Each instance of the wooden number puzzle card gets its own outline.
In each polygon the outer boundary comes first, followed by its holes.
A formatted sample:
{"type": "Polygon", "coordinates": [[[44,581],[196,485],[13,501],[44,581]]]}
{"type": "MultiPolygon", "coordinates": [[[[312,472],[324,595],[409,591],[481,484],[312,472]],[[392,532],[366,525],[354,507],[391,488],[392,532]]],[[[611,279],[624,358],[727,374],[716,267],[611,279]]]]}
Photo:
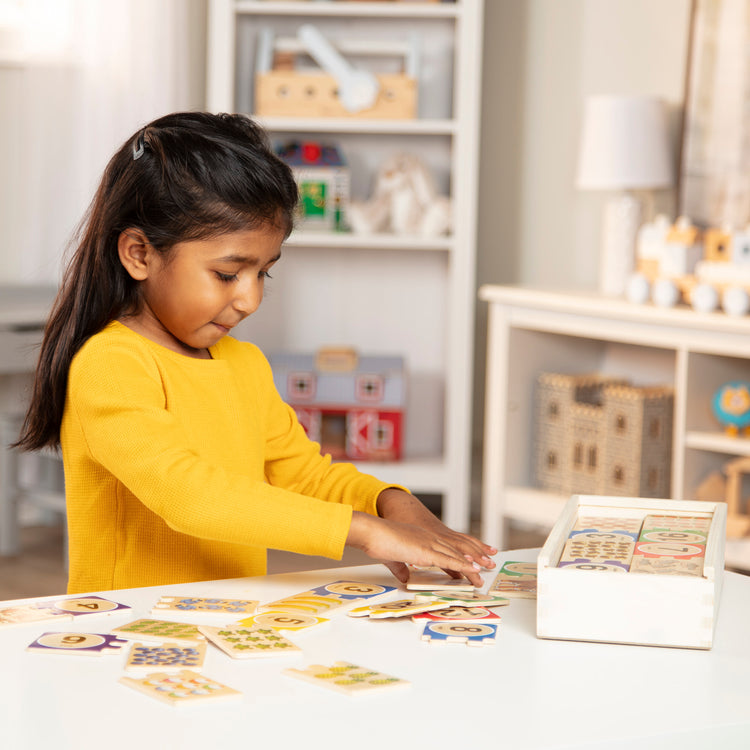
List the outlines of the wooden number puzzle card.
{"type": "Polygon", "coordinates": [[[125,667],[126,671],[150,671],[157,669],[167,672],[177,672],[187,668],[200,671],[204,663],[207,647],[205,643],[192,645],[188,644],[168,643],[157,645],[134,643],[131,649],[125,667]]]}
{"type": "Polygon", "coordinates": [[[490,594],[484,594],[477,592],[459,592],[435,591],[430,593],[436,600],[449,602],[452,606],[483,607],[493,607],[506,606],[510,604],[510,600],[506,598],[490,594]]]}
{"type": "Polygon", "coordinates": [[[150,619],[140,619],[114,629],[110,633],[132,640],[166,641],[175,639],[181,642],[198,643],[205,641],[205,637],[198,631],[198,625],[150,619]]]}
{"type": "Polygon", "coordinates": [[[471,646],[479,646],[495,644],[498,630],[498,623],[476,623],[472,624],[464,622],[430,622],[425,625],[421,638],[431,644],[444,644],[461,643],[471,646]]]}
{"type": "Polygon", "coordinates": [[[210,642],[233,658],[240,659],[277,656],[283,654],[300,653],[301,649],[274,629],[269,627],[244,627],[230,626],[221,628],[217,627],[199,626],[200,632],[204,634],[210,642]]]}
{"type": "Polygon", "coordinates": [[[537,592],[537,568],[535,562],[524,562],[506,561],[502,566],[489,589],[488,594],[498,594],[504,597],[529,598],[536,598],[537,592]]]}
{"type": "Polygon", "coordinates": [[[0,610],[0,628],[9,626],[54,620],[58,621],[71,619],[78,616],[97,614],[108,614],[131,609],[129,606],[95,596],[64,599],[5,608],[0,610]]]}
{"type": "Polygon", "coordinates": [[[499,615],[483,607],[451,606],[447,608],[431,612],[425,612],[413,615],[412,620],[416,622],[431,621],[442,621],[465,622],[469,621],[498,622],[502,619],[499,615]]]}
{"type": "Polygon", "coordinates": [[[192,705],[212,702],[241,699],[240,692],[191,670],[184,670],[175,676],[165,673],[153,673],[142,678],[122,677],[119,682],[151,697],[174,706],[192,705]]]}
{"type": "Polygon", "coordinates": [[[711,518],[650,515],[645,518],[639,540],[635,546],[631,570],[638,573],[652,573],[672,575],[702,576],[705,557],[705,549],[711,518]]]}
{"type": "Polygon", "coordinates": [[[105,634],[74,632],[49,632],[43,634],[27,647],[28,652],[99,656],[105,654],[113,654],[120,653],[123,646],[128,642],[124,639],[120,639],[111,634],[105,634]]]}
{"type": "Polygon", "coordinates": [[[306,614],[296,614],[289,612],[261,612],[232,624],[237,626],[262,627],[266,627],[278,630],[287,630],[298,631],[330,622],[330,620],[323,618],[306,614]]]}
{"type": "Polygon", "coordinates": [[[593,530],[577,531],[573,530],[566,543],[557,567],[570,567],[575,569],[598,570],[611,570],[617,572],[625,572],[629,570],[635,546],[636,540],[630,533],[617,531],[603,531],[593,530]]]}
{"type": "Polygon", "coordinates": [[[53,620],[68,620],[72,619],[72,615],[61,611],[49,604],[37,603],[4,608],[0,610],[0,628],[26,624],[31,623],[43,622],[53,620]]]}
{"type": "Polygon", "coordinates": [[[452,603],[442,600],[421,597],[421,598],[398,600],[381,604],[376,604],[355,608],[349,611],[349,616],[356,617],[366,616],[375,619],[403,617],[412,615],[422,612],[444,609],[450,607],[452,603]]]}
{"type": "Polygon", "coordinates": [[[409,567],[409,578],[406,585],[407,590],[420,591],[449,590],[474,591],[474,585],[465,578],[453,578],[442,570],[434,567],[428,568],[409,567]]]}
{"type": "Polygon", "coordinates": [[[159,615],[168,612],[187,612],[199,614],[221,614],[234,615],[251,614],[255,612],[259,602],[255,600],[242,600],[194,597],[162,596],[151,611],[152,615],[159,615]]]}
{"type": "Polygon", "coordinates": [[[408,681],[346,662],[339,661],[330,666],[312,665],[303,670],[291,668],[284,670],[283,674],[350,695],[356,695],[411,685],[408,681]]]}
{"type": "Polygon", "coordinates": [[[584,516],[578,518],[570,533],[557,567],[586,570],[607,570],[615,572],[625,572],[629,570],[636,542],[640,531],[641,520],[630,517],[604,517],[584,516]]]}
{"type": "Polygon", "coordinates": [[[369,599],[395,590],[395,587],[378,585],[351,581],[337,581],[277,601],[262,605],[259,610],[265,611],[307,613],[313,615],[321,615],[354,601],[369,599]]]}
{"type": "Polygon", "coordinates": [[[109,614],[120,613],[132,609],[130,606],[100,597],[96,596],[68,598],[54,602],[54,606],[62,612],[69,613],[75,617],[97,614],[109,614]]]}

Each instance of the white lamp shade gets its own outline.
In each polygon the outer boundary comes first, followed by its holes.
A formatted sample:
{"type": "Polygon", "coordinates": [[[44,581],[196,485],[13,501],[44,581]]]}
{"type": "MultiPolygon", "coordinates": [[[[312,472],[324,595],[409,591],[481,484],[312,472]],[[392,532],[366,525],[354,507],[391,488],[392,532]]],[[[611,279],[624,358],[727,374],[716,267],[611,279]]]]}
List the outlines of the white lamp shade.
{"type": "Polygon", "coordinates": [[[657,98],[644,96],[618,96],[608,95],[591,97],[586,100],[576,183],[578,188],[601,190],[651,189],[669,187],[674,179],[664,103],[657,98]]]}

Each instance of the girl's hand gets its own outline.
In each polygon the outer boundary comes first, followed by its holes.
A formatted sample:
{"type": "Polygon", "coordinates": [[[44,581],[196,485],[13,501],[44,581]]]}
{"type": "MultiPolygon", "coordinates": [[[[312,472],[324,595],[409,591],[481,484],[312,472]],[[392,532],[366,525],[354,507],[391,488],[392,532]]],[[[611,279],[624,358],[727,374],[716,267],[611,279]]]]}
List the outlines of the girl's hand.
{"type": "Polygon", "coordinates": [[[497,549],[484,543],[472,536],[452,530],[444,524],[415,497],[407,492],[394,488],[389,488],[381,493],[377,501],[378,512],[381,517],[415,525],[428,529],[439,535],[444,536],[460,547],[464,554],[470,562],[474,562],[485,568],[494,568],[495,564],[489,557],[497,553],[497,549]]]}
{"type": "Polygon", "coordinates": [[[479,572],[482,568],[492,568],[496,565],[488,556],[496,553],[495,549],[468,535],[452,531],[439,520],[418,500],[408,493],[393,488],[382,492],[378,499],[378,508],[381,518],[358,512],[353,515],[347,544],[363,551],[369,556],[384,562],[398,579],[405,583],[409,576],[407,564],[439,567],[455,577],[465,576],[474,586],[481,587],[483,582],[479,572]]]}

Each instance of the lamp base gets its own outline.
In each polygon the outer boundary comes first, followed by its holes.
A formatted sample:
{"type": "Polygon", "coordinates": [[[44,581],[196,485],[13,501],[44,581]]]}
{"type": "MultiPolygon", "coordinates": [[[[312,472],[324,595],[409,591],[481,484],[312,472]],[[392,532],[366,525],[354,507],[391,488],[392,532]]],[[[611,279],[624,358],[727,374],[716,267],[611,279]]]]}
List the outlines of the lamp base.
{"type": "Polygon", "coordinates": [[[600,261],[600,292],[610,296],[624,296],[629,278],[634,270],[637,233],[642,222],[642,202],[630,193],[623,193],[607,201],[604,212],[602,253],[600,261]]]}

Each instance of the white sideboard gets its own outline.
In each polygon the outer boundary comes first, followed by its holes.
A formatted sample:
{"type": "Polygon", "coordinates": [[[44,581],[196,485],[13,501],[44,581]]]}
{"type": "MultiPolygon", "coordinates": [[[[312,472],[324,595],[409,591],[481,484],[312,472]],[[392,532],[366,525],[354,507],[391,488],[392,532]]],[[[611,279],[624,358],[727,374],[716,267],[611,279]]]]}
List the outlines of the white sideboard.
{"type": "MultiPolygon", "coordinates": [[[[595,294],[488,285],[480,287],[479,298],[489,303],[481,538],[502,548],[506,519],[549,530],[567,498],[538,488],[534,485],[533,460],[535,382],[540,372],[599,373],[630,378],[635,385],[671,385],[674,390],[673,448],[671,474],[671,497],[692,500],[699,485],[734,456],[750,456],[750,438],[728,436],[712,414],[711,399],[717,388],[729,380],[750,380],[750,317],[730,317],[723,313],[698,313],[688,308],[659,308],[595,294]]],[[[750,539],[727,541],[726,564],[731,567],[750,569],[750,539]]]]}

